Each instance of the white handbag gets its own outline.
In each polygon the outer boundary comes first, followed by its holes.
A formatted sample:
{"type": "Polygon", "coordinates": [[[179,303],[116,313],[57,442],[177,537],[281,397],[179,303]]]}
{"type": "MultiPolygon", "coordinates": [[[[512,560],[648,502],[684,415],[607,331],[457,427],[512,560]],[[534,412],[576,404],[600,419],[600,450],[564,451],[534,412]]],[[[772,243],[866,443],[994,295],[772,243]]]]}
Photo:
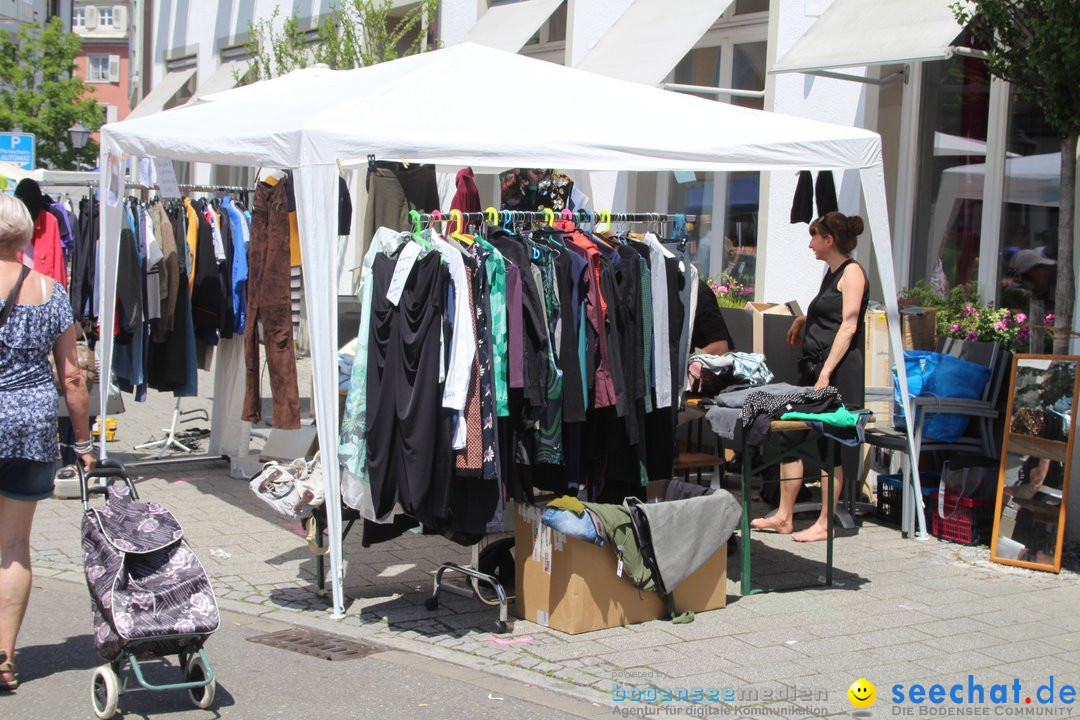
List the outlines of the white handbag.
{"type": "Polygon", "coordinates": [[[282,516],[291,519],[301,519],[309,516],[315,507],[322,505],[325,499],[319,456],[318,452],[310,462],[300,457],[288,463],[281,463],[274,461],[265,463],[261,471],[253,477],[248,485],[255,495],[282,516]]]}

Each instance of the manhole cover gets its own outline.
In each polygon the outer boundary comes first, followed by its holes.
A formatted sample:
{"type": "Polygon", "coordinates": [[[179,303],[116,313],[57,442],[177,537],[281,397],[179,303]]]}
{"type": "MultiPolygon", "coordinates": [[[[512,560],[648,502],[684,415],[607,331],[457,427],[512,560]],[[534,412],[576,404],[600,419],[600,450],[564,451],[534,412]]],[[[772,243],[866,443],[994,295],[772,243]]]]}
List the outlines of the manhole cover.
{"type": "Polygon", "coordinates": [[[381,648],[341,636],[305,628],[294,627],[271,633],[249,637],[249,641],[309,655],[328,660],[347,660],[361,658],[381,651],[381,648]]]}

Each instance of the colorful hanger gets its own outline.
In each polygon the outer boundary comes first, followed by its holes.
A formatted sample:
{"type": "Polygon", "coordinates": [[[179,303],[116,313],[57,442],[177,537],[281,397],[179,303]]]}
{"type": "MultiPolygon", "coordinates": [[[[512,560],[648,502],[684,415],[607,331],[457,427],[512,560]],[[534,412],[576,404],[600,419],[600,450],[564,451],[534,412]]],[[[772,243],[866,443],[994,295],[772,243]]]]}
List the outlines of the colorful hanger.
{"type": "Polygon", "coordinates": [[[490,206],[485,209],[485,213],[486,219],[489,225],[494,225],[498,224],[499,216],[499,212],[493,207],[490,206]]]}
{"type": "Polygon", "coordinates": [[[450,237],[459,241],[465,244],[472,244],[475,240],[463,233],[463,215],[461,210],[453,208],[450,212],[450,223],[456,222],[454,229],[450,233],[450,237]]]}
{"type": "Polygon", "coordinates": [[[554,225],[555,219],[555,215],[554,211],[550,208],[543,208],[544,220],[545,223],[550,226],[554,225]]]}
{"type": "Polygon", "coordinates": [[[412,232],[413,237],[423,248],[430,250],[431,247],[427,240],[423,236],[423,231],[420,214],[415,210],[410,210],[408,214],[414,225],[412,232]]]}
{"type": "Polygon", "coordinates": [[[602,230],[598,227],[596,230],[597,233],[605,233],[611,230],[611,214],[609,210],[600,210],[600,223],[604,226],[602,230]]]}

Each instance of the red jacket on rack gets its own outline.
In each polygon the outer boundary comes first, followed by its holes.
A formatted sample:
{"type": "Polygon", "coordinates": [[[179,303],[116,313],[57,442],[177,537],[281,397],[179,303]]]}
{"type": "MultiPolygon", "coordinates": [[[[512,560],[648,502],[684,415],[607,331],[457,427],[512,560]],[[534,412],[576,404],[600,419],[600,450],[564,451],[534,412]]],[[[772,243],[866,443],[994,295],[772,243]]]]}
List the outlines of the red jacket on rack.
{"type": "Polygon", "coordinates": [[[33,254],[33,270],[53,278],[67,288],[67,273],[58,222],[55,216],[47,211],[40,211],[34,223],[34,229],[32,238],[33,254]]]}

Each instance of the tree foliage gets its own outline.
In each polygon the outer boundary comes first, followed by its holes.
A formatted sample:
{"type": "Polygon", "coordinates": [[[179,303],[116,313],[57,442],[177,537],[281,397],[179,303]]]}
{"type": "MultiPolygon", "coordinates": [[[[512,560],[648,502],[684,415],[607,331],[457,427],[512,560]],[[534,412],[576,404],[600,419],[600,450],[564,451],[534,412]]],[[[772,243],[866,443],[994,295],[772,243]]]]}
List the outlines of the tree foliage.
{"type": "Polygon", "coordinates": [[[956,2],[951,7],[958,21],[969,28],[973,36],[986,50],[988,67],[992,74],[1011,83],[1017,90],[1039,106],[1047,121],[1058,133],[1062,141],[1062,151],[1055,303],[1054,353],[1067,353],[1073,317],[1075,282],[1073,270],[1073,232],[1077,141],[1080,134],[1080,29],[1080,4],[1075,0],[973,0],[969,2],[956,2]]]}
{"type": "Polygon", "coordinates": [[[334,69],[348,69],[368,66],[420,52],[428,41],[424,31],[425,19],[433,17],[438,4],[437,0],[424,0],[400,16],[392,14],[392,0],[348,0],[342,4],[332,6],[330,12],[323,14],[315,28],[305,29],[297,15],[291,15],[279,24],[279,9],[275,8],[271,17],[249,24],[249,38],[245,47],[253,61],[253,72],[237,81],[250,82],[275,77],[293,70],[317,64],[325,64],[334,69]]]}
{"type": "Polygon", "coordinates": [[[55,17],[44,24],[36,22],[23,25],[15,32],[0,29],[0,130],[34,133],[37,143],[36,153],[38,165],[54,168],[73,168],[78,161],[96,165],[98,153],[97,142],[90,141],[81,151],[72,148],[69,129],[79,123],[93,131],[98,130],[104,121],[103,114],[88,86],[76,72],[75,58],[79,53],[81,42],[78,36],[65,30],[61,18],[55,17]]]}

